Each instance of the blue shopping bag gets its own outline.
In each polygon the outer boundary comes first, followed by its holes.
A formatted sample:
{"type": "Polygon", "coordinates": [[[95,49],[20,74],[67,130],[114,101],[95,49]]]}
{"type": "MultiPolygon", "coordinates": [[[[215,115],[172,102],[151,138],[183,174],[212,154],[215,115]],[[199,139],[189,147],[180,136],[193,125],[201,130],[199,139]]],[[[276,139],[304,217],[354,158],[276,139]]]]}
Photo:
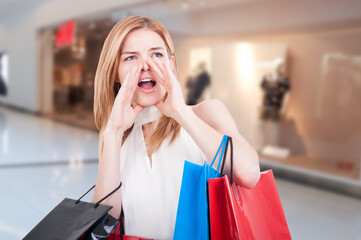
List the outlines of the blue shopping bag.
{"type": "Polygon", "coordinates": [[[208,179],[220,177],[220,163],[222,162],[224,151],[226,147],[228,136],[225,135],[223,138],[219,148],[210,166],[205,162],[202,166],[186,161],[185,160],[178,206],[173,240],[182,240],[186,239],[203,240],[210,240],[209,229],[209,219],[207,185],[208,179]],[[220,151],[222,150],[219,160],[217,170],[212,167],[220,151]]]}

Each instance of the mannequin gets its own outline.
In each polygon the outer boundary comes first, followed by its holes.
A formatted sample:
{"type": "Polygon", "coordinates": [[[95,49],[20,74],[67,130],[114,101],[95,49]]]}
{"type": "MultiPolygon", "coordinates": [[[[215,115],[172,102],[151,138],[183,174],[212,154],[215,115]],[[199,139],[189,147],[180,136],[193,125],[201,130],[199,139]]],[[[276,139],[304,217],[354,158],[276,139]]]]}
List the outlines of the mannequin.
{"type": "Polygon", "coordinates": [[[279,146],[279,122],[284,116],[288,103],[289,96],[290,84],[288,77],[286,77],[285,72],[284,61],[281,59],[276,59],[274,62],[274,71],[271,73],[264,76],[261,83],[261,87],[263,91],[264,91],[260,117],[262,121],[263,142],[263,146],[262,153],[269,156],[280,158],[285,158],[290,154],[289,149],[281,148],[279,146]]]}
{"type": "Polygon", "coordinates": [[[279,121],[285,113],[286,107],[288,103],[288,92],[290,89],[290,83],[288,77],[285,76],[284,69],[284,62],[280,59],[276,59],[274,63],[274,68],[275,68],[274,72],[265,76],[264,77],[261,84],[261,88],[264,90],[263,105],[261,111],[261,119],[266,120],[270,119],[274,121],[279,121]]]}
{"type": "Polygon", "coordinates": [[[201,99],[205,89],[210,85],[210,76],[207,71],[205,62],[200,62],[194,71],[195,73],[194,75],[189,77],[187,80],[186,86],[188,90],[187,101],[187,105],[194,105],[198,103],[201,99]]]}

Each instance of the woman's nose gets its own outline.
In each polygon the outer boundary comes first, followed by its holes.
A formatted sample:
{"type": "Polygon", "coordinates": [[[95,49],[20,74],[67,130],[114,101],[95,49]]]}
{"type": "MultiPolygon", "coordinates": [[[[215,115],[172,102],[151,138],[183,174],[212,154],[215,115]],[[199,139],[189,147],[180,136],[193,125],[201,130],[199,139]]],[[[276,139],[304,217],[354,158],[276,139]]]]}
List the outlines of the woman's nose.
{"type": "Polygon", "coordinates": [[[142,61],[141,65],[142,63],[142,67],[141,71],[149,71],[150,69],[149,65],[147,61],[147,59],[142,60],[142,61]]]}

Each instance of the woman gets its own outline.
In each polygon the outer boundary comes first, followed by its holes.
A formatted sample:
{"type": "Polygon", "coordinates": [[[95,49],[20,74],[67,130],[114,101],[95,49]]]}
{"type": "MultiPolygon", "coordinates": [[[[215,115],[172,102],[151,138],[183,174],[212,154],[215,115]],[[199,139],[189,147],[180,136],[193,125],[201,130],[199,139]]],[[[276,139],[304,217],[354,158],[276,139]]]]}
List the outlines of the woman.
{"type": "MultiPolygon", "coordinates": [[[[256,184],[259,178],[259,162],[257,153],[240,134],[232,117],[222,102],[218,100],[206,100],[194,106],[186,106],[180,84],[176,77],[176,61],[174,47],[168,31],[157,21],[146,17],[132,16],[122,20],[115,25],[105,41],[100,57],[95,79],[94,111],[96,124],[100,132],[99,143],[99,170],[93,200],[95,202],[113,190],[122,181],[121,191],[118,191],[102,203],[113,206],[110,214],[118,218],[122,210],[124,211],[124,234],[155,239],[172,239],[182,178],[183,166],[185,160],[200,164],[211,161],[225,133],[233,138],[234,146],[234,179],[236,183],[251,188],[256,184]]],[[[229,171],[229,155],[225,165],[225,172],[229,171]]]]}

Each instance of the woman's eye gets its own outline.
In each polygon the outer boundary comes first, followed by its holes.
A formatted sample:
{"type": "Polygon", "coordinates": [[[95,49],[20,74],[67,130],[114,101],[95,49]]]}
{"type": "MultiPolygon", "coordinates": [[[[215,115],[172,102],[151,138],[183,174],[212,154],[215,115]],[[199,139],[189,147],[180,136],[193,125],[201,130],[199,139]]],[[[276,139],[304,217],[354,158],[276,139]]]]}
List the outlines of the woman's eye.
{"type": "Polygon", "coordinates": [[[124,59],[126,61],[134,60],[135,58],[135,56],[130,56],[124,59]]]}
{"type": "Polygon", "coordinates": [[[154,53],[153,56],[158,57],[162,57],[164,55],[160,53],[154,53]]]}

